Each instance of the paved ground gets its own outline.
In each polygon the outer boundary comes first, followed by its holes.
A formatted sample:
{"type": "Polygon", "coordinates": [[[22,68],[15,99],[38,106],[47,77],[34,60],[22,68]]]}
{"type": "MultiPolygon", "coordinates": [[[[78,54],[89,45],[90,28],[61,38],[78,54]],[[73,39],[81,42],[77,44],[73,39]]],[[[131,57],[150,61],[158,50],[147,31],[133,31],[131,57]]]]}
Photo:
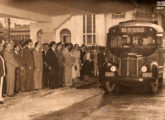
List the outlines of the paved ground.
{"type": "Polygon", "coordinates": [[[153,95],[147,94],[140,88],[134,88],[127,90],[127,92],[120,94],[105,94],[101,89],[97,87],[97,84],[87,84],[89,85],[78,87],[82,89],[77,89],[73,88],[68,90],[63,88],[54,90],[44,90],[36,91],[28,93],[22,93],[17,96],[13,98],[7,98],[5,104],[0,106],[0,120],[165,120],[165,87],[162,88],[159,93],[153,95]]]}
{"type": "Polygon", "coordinates": [[[154,95],[150,95],[143,92],[143,89],[139,88],[133,88],[126,92],[128,93],[118,94],[107,94],[101,93],[86,100],[75,104],[67,108],[47,114],[36,117],[34,120],[165,120],[165,88],[163,89],[158,93],[154,95]]]}
{"type": "Polygon", "coordinates": [[[16,96],[15,97],[11,97],[5,98],[5,101],[3,105],[0,105],[0,120],[29,120],[34,119],[40,116],[45,114],[49,114],[55,111],[58,111],[62,109],[67,108],[72,105],[80,102],[90,98],[91,97],[102,93],[102,90],[96,87],[92,88],[89,88],[88,85],[92,86],[90,84],[86,84],[87,89],[84,89],[83,87],[84,85],[78,87],[82,89],[78,89],[74,88],[69,89],[63,88],[52,90],[47,89],[30,92],[24,92],[20,93],[16,96]]]}
{"type": "Polygon", "coordinates": [[[100,101],[101,107],[85,117],[84,116],[82,120],[165,120],[165,89],[164,89],[159,93],[154,95],[140,94],[134,93],[119,95],[104,95],[102,96],[102,100],[100,101]]]}

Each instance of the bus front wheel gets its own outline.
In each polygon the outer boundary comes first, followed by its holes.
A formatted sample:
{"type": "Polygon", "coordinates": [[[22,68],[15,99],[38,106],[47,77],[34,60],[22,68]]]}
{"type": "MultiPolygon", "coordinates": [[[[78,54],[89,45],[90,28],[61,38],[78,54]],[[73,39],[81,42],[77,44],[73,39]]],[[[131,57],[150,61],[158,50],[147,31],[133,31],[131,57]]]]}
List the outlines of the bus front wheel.
{"type": "Polygon", "coordinates": [[[157,93],[159,89],[159,80],[160,79],[156,78],[155,82],[151,82],[150,85],[150,89],[151,93],[157,93]]]}
{"type": "Polygon", "coordinates": [[[105,87],[104,85],[106,92],[111,93],[113,92],[115,88],[115,84],[110,82],[111,81],[106,81],[105,83],[105,87]]]}

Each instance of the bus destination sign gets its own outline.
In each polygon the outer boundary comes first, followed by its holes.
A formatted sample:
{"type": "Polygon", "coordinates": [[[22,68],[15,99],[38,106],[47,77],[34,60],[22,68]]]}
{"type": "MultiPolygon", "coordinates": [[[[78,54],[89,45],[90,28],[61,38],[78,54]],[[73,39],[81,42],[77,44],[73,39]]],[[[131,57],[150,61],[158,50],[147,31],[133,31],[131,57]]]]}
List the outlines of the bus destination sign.
{"type": "Polygon", "coordinates": [[[121,30],[119,31],[126,33],[144,33],[145,32],[145,28],[143,27],[124,27],[119,29],[121,30]]]}

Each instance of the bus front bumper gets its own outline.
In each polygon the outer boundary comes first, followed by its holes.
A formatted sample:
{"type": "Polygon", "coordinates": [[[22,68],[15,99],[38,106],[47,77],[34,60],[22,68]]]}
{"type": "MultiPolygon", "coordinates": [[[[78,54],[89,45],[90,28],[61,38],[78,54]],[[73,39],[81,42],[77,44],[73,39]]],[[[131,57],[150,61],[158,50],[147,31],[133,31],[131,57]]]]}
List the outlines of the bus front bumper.
{"type": "Polygon", "coordinates": [[[105,77],[104,76],[103,81],[107,82],[105,81],[110,81],[112,83],[116,84],[131,85],[146,84],[152,82],[153,82],[157,79],[155,77],[143,78],[135,77],[137,78],[133,77],[105,77]]]}

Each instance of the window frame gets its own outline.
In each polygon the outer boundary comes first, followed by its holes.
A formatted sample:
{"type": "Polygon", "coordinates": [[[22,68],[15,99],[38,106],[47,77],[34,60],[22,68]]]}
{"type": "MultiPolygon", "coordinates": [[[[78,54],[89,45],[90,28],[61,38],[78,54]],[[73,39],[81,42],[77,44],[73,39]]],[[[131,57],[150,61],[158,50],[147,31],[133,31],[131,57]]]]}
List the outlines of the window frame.
{"type": "Polygon", "coordinates": [[[96,15],[94,14],[86,14],[84,15],[83,16],[83,44],[90,45],[95,45],[97,43],[96,36],[96,15]],[[92,19],[88,21],[91,21],[91,25],[89,25],[91,30],[92,31],[88,31],[88,24],[89,24],[87,19],[90,18],[92,19]],[[91,36],[91,42],[88,43],[88,36],[91,36]]]}

